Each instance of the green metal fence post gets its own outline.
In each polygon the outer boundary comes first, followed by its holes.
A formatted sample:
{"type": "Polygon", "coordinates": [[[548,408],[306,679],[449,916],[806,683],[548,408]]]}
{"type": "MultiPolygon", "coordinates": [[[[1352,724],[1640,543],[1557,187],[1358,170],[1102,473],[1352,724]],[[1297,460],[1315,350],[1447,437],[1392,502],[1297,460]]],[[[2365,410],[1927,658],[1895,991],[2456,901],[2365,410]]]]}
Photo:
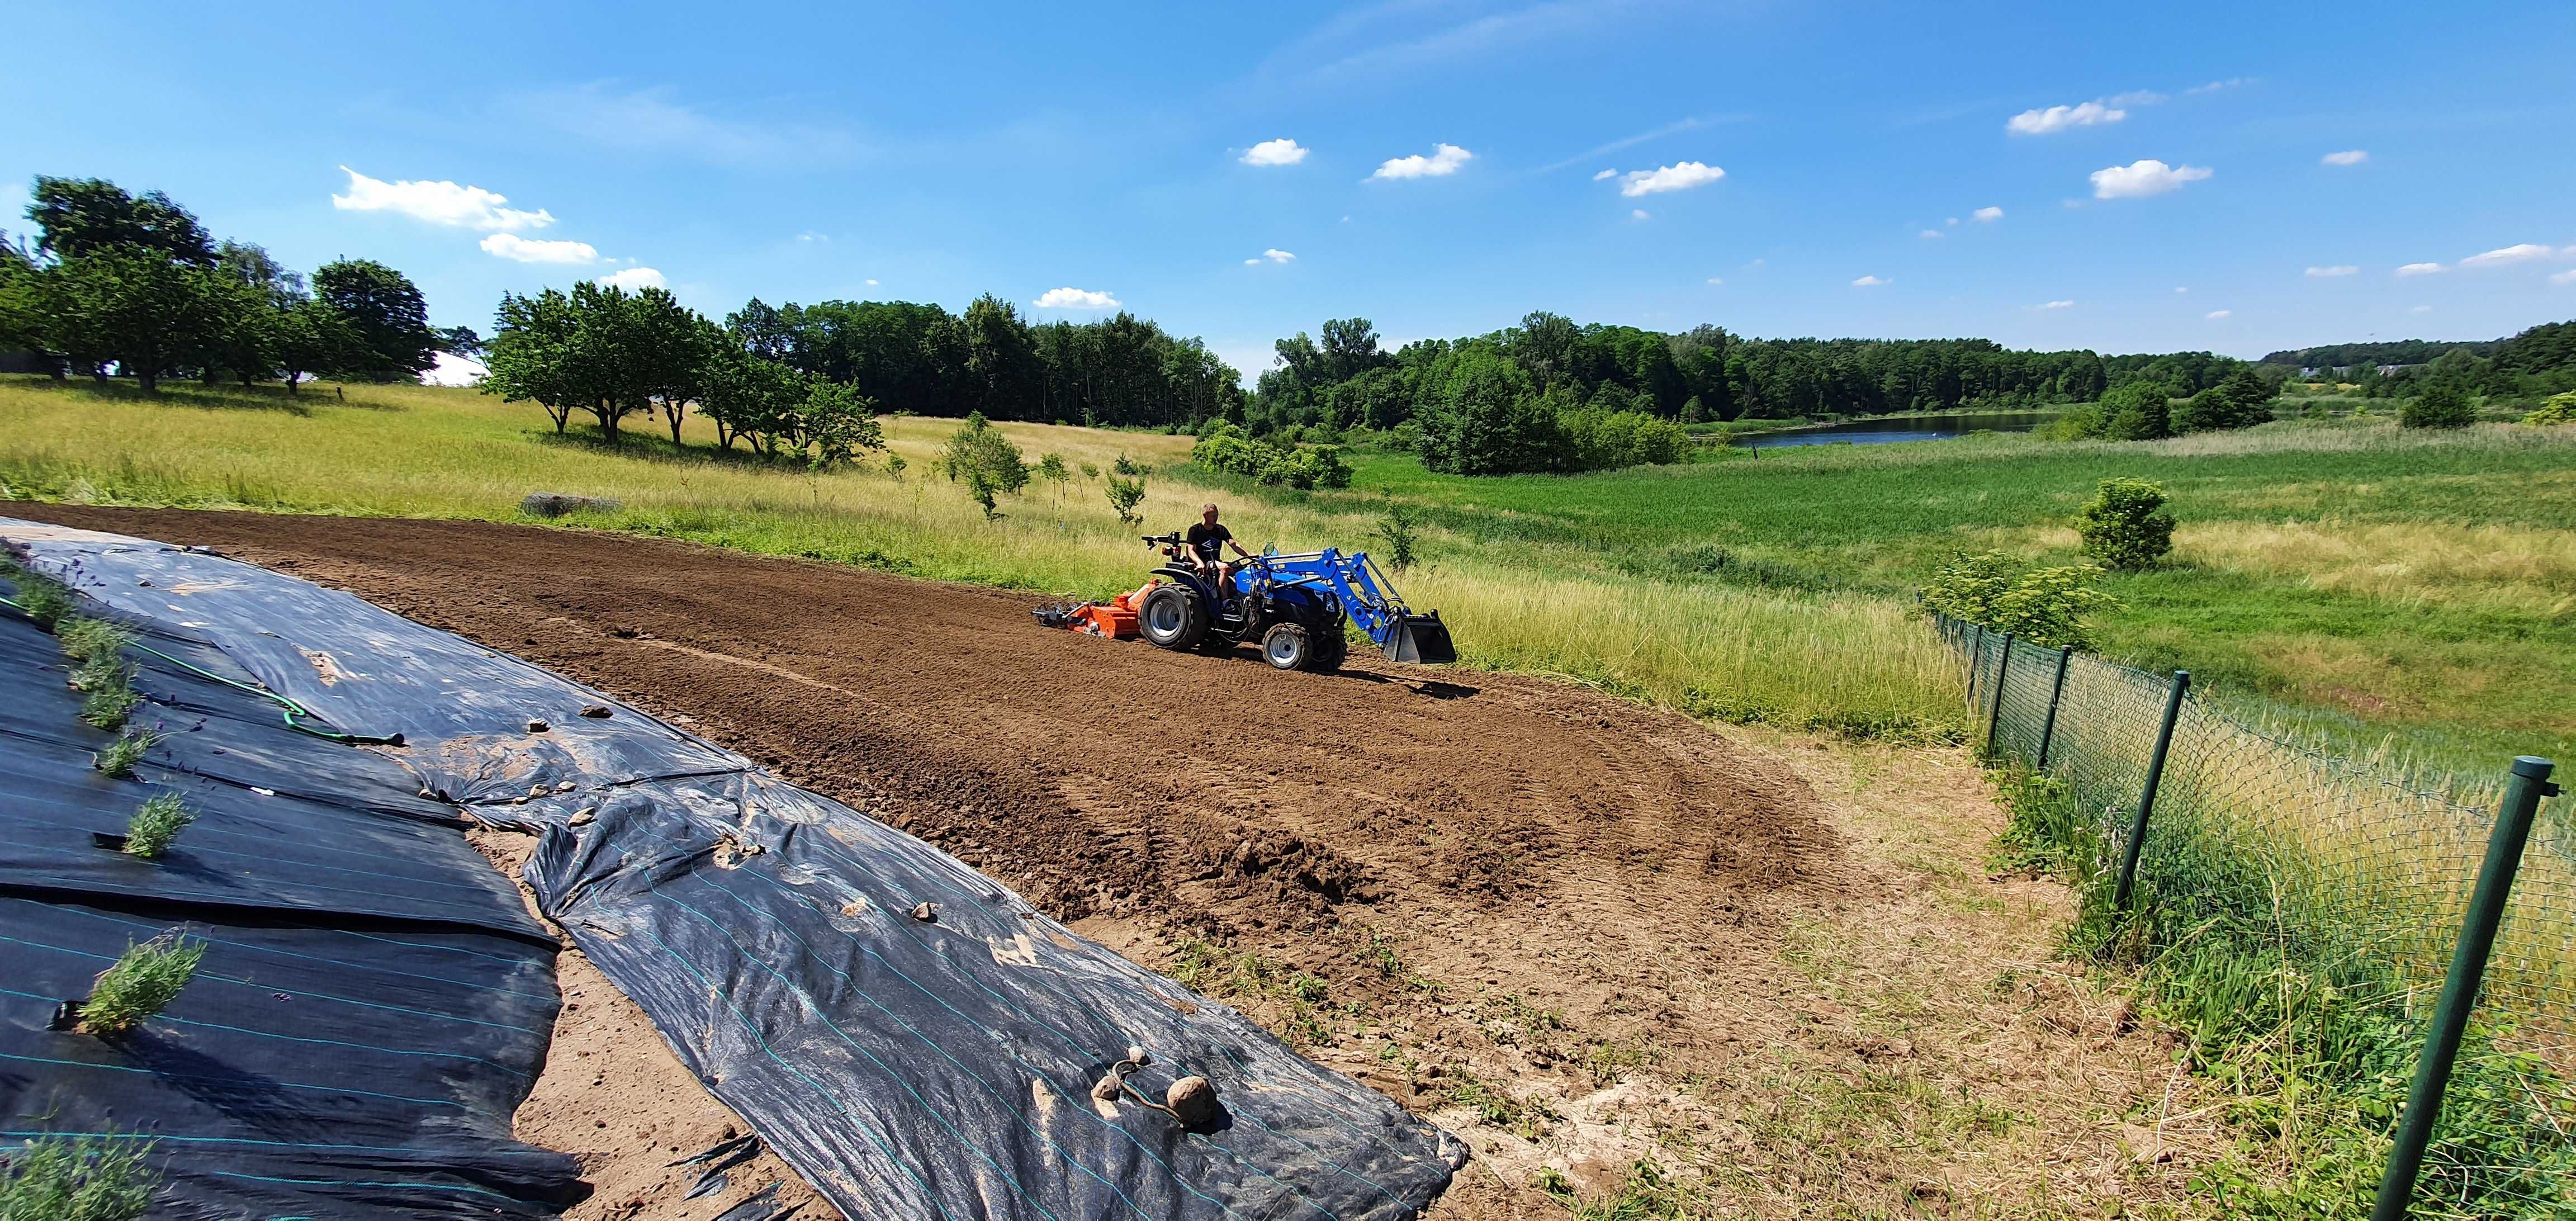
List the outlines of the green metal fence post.
{"type": "Polygon", "coordinates": [[[1999,727],[2001,702],[2006,688],[2006,682],[2014,635],[2008,632],[2003,636],[1998,655],[1998,674],[1991,693],[1988,727],[1984,747],[1986,755],[1991,759],[1996,753],[1996,734],[1999,727]]]}
{"type": "Polygon", "coordinates": [[[2054,729],[2073,650],[2070,645],[2060,649],[2047,713],[2037,754],[2036,769],[2044,773],[2048,762],[2054,729]]]}
{"type": "Polygon", "coordinates": [[[2190,683],[2189,671],[2176,670],[2174,674],[2170,691],[2144,782],[2141,796],[2131,828],[2115,893],[2114,913],[2125,913],[2128,908],[2144,839],[2182,704],[2190,683]]]}
{"type": "Polygon", "coordinates": [[[2431,1024],[2373,1212],[2373,1221],[2403,1221],[2470,1013],[2474,1007],[2492,945],[2541,799],[2560,791],[2548,778],[2555,766],[2548,760],[2524,755],[2513,762],[2509,786],[2491,834],[2489,850],[2475,885],[2448,976],[2431,1024]]]}

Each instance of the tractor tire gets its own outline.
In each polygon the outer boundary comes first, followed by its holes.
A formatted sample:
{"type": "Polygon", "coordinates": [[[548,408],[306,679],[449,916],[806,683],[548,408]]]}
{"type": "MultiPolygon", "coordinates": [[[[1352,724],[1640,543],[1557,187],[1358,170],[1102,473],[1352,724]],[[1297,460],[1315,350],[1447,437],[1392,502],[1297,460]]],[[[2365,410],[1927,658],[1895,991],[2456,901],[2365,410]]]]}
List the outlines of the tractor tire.
{"type": "Polygon", "coordinates": [[[1338,671],[1347,658],[1349,641],[1338,623],[1320,630],[1313,656],[1307,668],[1316,673],[1332,673],[1338,671]]]}
{"type": "Polygon", "coordinates": [[[1264,634],[1261,644],[1263,659],[1276,670],[1292,670],[1312,668],[1317,645],[1306,626],[1292,622],[1283,622],[1273,626],[1264,634]]]}
{"type": "Polygon", "coordinates": [[[1174,584],[1158,586],[1148,594],[1138,612],[1138,631],[1149,643],[1164,649],[1185,651],[1200,647],[1208,634],[1211,615],[1202,598],[1186,587],[1174,584]]]}

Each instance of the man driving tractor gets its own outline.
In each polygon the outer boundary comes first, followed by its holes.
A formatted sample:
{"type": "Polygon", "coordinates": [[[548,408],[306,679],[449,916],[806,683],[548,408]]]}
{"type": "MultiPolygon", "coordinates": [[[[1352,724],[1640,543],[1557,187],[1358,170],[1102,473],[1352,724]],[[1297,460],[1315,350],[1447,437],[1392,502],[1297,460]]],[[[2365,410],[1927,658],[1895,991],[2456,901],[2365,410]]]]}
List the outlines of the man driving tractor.
{"type": "Polygon", "coordinates": [[[1189,528],[1184,539],[1195,567],[1221,597],[1230,597],[1232,592],[1232,576],[1237,566],[1223,558],[1223,549],[1230,546],[1237,556],[1249,559],[1253,556],[1235,540],[1228,528],[1219,522],[1219,507],[1212,502],[1203,506],[1200,522],[1189,528]]]}

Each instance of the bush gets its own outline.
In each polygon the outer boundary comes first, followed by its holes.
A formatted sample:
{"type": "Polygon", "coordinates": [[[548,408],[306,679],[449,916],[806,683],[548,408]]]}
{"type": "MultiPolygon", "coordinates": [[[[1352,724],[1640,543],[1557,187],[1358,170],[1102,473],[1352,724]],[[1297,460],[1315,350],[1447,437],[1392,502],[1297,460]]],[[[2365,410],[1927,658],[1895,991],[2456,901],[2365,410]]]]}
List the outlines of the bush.
{"type": "Polygon", "coordinates": [[[134,768],[161,736],[149,730],[129,730],[116,740],[96,753],[94,763],[97,770],[111,778],[125,778],[131,776],[134,768]]]}
{"type": "Polygon", "coordinates": [[[1301,488],[1348,488],[1352,472],[1336,447],[1279,447],[1251,437],[1230,423],[1215,420],[1192,448],[1192,461],[1207,468],[1247,476],[1265,485],[1301,488]]]}
{"type": "Polygon", "coordinates": [[[1050,452],[1042,456],[1033,473],[1038,477],[1057,482],[1065,481],[1070,477],[1070,473],[1061,454],[1050,452]]]}
{"type": "Polygon", "coordinates": [[[1019,450],[986,420],[978,411],[943,445],[939,462],[950,481],[963,481],[988,522],[1002,516],[995,503],[997,493],[1017,493],[1025,488],[1031,476],[1019,450]]]}
{"type": "Polygon", "coordinates": [[[187,986],[206,951],[205,944],[173,933],[139,944],[130,943],[127,951],[95,980],[91,994],[79,1007],[81,1028],[92,1035],[109,1036],[127,1033],[163,1010],[187,986]]]}
{"type": "Polygon", "coordinates": [[[1684,460],[1694,446],[1691,436],[1678,424],[1635,410],[1609,411],[1590,407],[1561,413],[1558,421],[1571,447],[1574,468],[1586,470],[1607,469],[1652,464],[1668,464],[1684,460]]]}
{"type": "Polygon", "coordinates": [[[2524,416],[2521,422],[2528,425],[2547,426],[2576,423],[2576,391],[2570,391],[2547,398],[2540,409],[2524,416]]]}
{"type": "Polygon", "coordinates": [[[1385,512],[1373,528],[1377,537],[1386,544],[1387,567],[1397,574],[1405,574],[1417,559],[1417,529],[1423,517],[1421,508],[1389,498],[1385,512]]]}
{"type": "Polygon", "coordinates": [[[2125,441],[2160,439],[2171,435],[2170,389],[2159,382],[2132,382],[2105,392],[2100,401],[2101,422],[2099,435],[2105,439],[2125,441]]]}
{"type": "Polygon", "coordinates": [[[1135,524],[1143,519],[1134,511],[1145,495],[1145,484],[1142,478],[1130,478],[1113,474],[1107,477],[1106,495],[1122,523],[1135,524]]]}
{"type": "Polygon", "coordinates": [[[58,645],[66,656],[74,662],[88,662],[101,657],[114,658],[134,639],[131,635],[109,621],[86,617],[72,617],[58,623],[56,631],[58,645]]]}
{"type": "Polygon", "coordinates": [[[43,630],[54,631],[61,620],[71,615],[77,605],[72,595],[61,585],[33,574],[17,573],[17,601],[21,610],[43,630]]]}
{"type": "Polygon", "coordinates": [[[2400,409],[2399,424],[2407,428],[2463,428],[2474,422],[2474,412],[2467,389],[2457,381],[2438,379],[2426,385],[2419,395],[2406,401],[2400,409]]]}
{"type": "Polygon", "coordinates": [[[195,815],[176,794],[165,793],[151,798],[130,818],[127,829],[125,852],[141,859],[156,859],[166,850],[184,827],[194,821],[195,815]]]}
{"type": "Polygon", "coordinates": [[[1933,581],[1921,591],[1925,609],[1986,626],[2046,648],[2088,648],[2091,640],[2083,617],[2098,610],[2116,609],[2120,603],[2085,583],[2103,572],[2091,564],[2040,569],[2023,560],[1992,551],[1972,556],[1963,553],[1937,571],[1933,581]]]}
{"type": "Polygon", "coordinates": [[[2175,518],[2164,509],[2168,499],[2159,484],[2138,479],[2118,478],[2101,481],[2096,497],[2081,509],[2075,521],[2084,554],[2115,570],[2137,570],[2152,567],[2171,551],[2175,518]]]}
{"type": "Polygon", "coordinates": [[[2255,374],[2239,370],[2219,386],[2206,389],[2193,396],[2172,415],[2172,430],[2177,433],[2247,428],[2272,421],[2276,393],[2255,374]]]}
{"type": "Polygon", "coordinates": [[[157,1145],[149,1140],[120,1139],[110,1135],[73,1138],[46,1136],[30,1138],[0,1166],[0,1219],[7,1221],[133,1221],[150,1207],[159,1182],[146,1163],[157,1145]]]}

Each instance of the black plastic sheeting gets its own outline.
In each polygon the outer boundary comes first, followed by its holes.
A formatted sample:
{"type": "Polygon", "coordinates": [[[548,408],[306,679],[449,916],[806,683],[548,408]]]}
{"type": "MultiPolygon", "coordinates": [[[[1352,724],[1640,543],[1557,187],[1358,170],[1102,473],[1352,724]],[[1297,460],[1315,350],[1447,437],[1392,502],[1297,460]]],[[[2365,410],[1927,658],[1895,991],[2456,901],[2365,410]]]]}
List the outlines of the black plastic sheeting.
{"type": "Polygon", "coordinates": [[[542,908],[644,1009],[682,1060],[810,1182],[851,1217],[1036,1218],[1389,1218],[1413,1216],[1444,1189],[1465,1148],[1363,1085],[1304,1060],[1250,1020],[1083,939],[936,848],[768,775],[745,759],[538,668],[335,592],[204,553],[62,528],[0,520],[0,532],[31,565],[165,635],[195,640],[343,732],[405,736],[406,746],[350,752],[399,758],[421,790],[468,806],[478,818],[543,835],[524,873],[542,908]],[[1226,1113],[1199,1132],[1137,1105],[1095,1103],[1088,1090],[1134,1044],[1152,1056],[1133,1084],[1155,1098],[1179,1075],[1211,1078],[1226,1113]]]}
{"type": "MultiPolygon", "coordinates": [[[[272,702],[141,653],[136,687],[152,699],[134,718],[168,735],[133,779],[108,779],[91,762],[110,736],[81,723],[56,642],[20,616],[0,613],[0,893],[0,1147],[47,1133],[149,1138],[169,1186],[156,1216],[196,1218],[548,1217],[586,1193],[573,1159],[512,1140],[511,1117],[543,1062],[558,1004],[552,935],[526,915],[515,891],[463,842],[455,810],[418,797],[418,780],[393,760],[288,730],[272,702]],[[128,945],[176,930],[207,948],[195,978],[165,1013],[115,1041],[49,1029],[58,1001],[77,1000],[128,945]],[[147,797],[176,791],[199,816],[157,863],[96,846],[92,833],[116,834],[147,797]]],[[[146,642],[221,674],[221,660],[188,643],[155,636],[146,642]]]]}

